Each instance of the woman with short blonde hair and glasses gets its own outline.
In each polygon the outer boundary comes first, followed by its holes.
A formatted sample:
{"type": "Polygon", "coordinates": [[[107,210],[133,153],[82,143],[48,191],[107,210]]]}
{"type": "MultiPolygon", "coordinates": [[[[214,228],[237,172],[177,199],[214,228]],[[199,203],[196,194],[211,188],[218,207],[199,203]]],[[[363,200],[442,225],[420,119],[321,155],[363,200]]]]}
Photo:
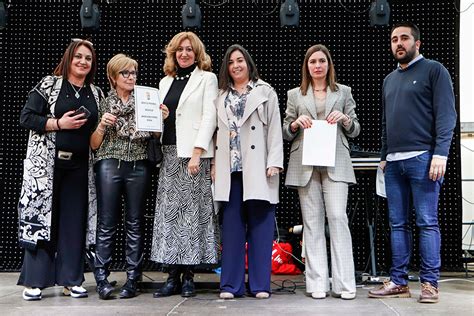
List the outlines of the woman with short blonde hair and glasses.
{"type": "MultiPolygon", "coordinates": [[[[116,237],[117,226],[122,216],[121,206],[122,196],[125,201],[126,272],[127,280],[120,290],[120,298],[130,298],[137,295],[137,282],[141,277],[141,271],[143,256],[143,229],[145,200],[150,180],[150,167],[147,158],[147,142],[152,135],[148,132],[138,131],[136,125],[134,88],[138,75],[138,62],[123,54],[118,54],[111,58],[107,65],[107,75],[111,89],[107,97],[99,106],[100,121],[91,139],[91,146],[96,152],[96,175],[98,218],[96,245],[95,268],[94,274],[97,284],[97,291],[101,299],[109,299],[114,289],[107,279],[116,237]]],[[[166,118],[167,109],[162,107],[163,117],[166,118]]]]}

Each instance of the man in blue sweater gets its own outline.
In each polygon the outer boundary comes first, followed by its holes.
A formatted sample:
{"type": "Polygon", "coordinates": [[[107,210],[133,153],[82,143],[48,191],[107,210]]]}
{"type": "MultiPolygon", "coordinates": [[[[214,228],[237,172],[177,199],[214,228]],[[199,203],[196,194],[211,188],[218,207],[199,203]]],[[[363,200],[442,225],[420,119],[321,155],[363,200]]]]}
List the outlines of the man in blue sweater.
{"type": "Polygon", "coordinates": [[[391,231],[392,265],[390,273],[391,280],[379,288],[369,291],[369,297],[381,298],[390,297],[411,297],[408,285],[408,269],[412,248],[411,209],[414,205],[419,235],[421,294],[418,301],[422,303],[436,303],[439,299],[438,280],[441,263],[440,256],[440,232],[438,222],[438,204],[439,192],[444,178],[451,140],[456,123],[456,113],[452,81],[446,68],[438,62],[426,59],[419,53],[420,43],[420,32],[417,26],[409,21],[395,24],[391,32],[391,50],[399,66],[385,78],[383,85],[382,143],[380,168],[384,170],[391,231]]]}

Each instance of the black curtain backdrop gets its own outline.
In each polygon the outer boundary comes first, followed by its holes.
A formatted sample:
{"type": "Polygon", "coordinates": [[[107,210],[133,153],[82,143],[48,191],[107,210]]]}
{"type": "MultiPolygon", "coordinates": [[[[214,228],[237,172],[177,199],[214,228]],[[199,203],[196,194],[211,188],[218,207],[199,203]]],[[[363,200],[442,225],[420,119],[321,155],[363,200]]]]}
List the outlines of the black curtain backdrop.
{"type": "MultiPolygon", "coordinates": [[[[101,11],[101,28],[99,33],[91,34],[82,31],[79,16],[81,1],[40,1],[27,0],[23,1],[10,1],[10,20],[7,28],[0,31],[0,67],[1,129],[0,171],[3,192],[1,200],[2,217],[0,231],[0,271],[17,271],[21,268],[22,252],[17,243],[17,207],[22,175],[22,161],[25,155],[28,131],[19,126],[19,113],[27,98],[28,91],[44,76],[52,73],[72,37],[91,38],[98,55],[98,71],[95,84],[108,91],[105,69],[107,61],[116,53],[126,53],[139,61],[139,85],[157,86],[163,75],[164,47],[174,34],[182,31],[181,8],[185,1],[97,1],[101,11]]],[[[357,104],[357,112],[362,128],[361,135],[352,142],[367,151],[378,151],[380,147],[380,97],[383,78],[396,67],[390,49],[390,27],[370,27],[368,9],[371,1],[300,0],[300,27],[292,29],[281,28],[279,20],[280,1],[222,0],[201,1],[202,28],[196,32],[205,44],[213,62],[213,72],[218,73],[221,59],[228,45],[239,43],[246,47],[255,60],[262,78],[270,83],[278,92],[282,119],[286,105],[286,91],[299,85],[301,66],[306,49],[313,44],[322,43],[329,47],[335,62],[338,81],[352,87],[352,92],[357,104]]],[[[403,20],[412,20],[421,28],[421,52],[425,57],[443,62],[451,74],[458,97],[458,40],[459,13],[455,10],[454,1],[413,1],[391,0],[391,23],[403,20]]],[[[388,271],[391,259],[386,201],[375,196],[375,170],[356,171],[358,184],[351,187],[348,208],[348,213],[353,240],[354,258],[357,270],[368,272],[370,249],[368,222],[375,225],[375,251],[378,271],[388,271]]],[[[460,141],[458,124],[452,144],[445,183],[440,197],[439,214],[442,237],[442,266],[444,270],[461,270],[461,228],[460,141]]],[[[277,209],[278,226],[285,230],[301,222],[297,192],[281,186],[281,201],[277,209]]],[[[151,243],[157,175],[157,169],[153,176],[152,188],[146,203],[146,269],[157,269],[148,259],[151,243]]],[[[122,269],[124,261],[123,228],[117,239],[114,269],[122,269]]],[[[417,269],[420,264],[415,228],[413,269],[417,269]]],[[[285,143],[285,158],[288,159],[289,146],[285,143]]]]}

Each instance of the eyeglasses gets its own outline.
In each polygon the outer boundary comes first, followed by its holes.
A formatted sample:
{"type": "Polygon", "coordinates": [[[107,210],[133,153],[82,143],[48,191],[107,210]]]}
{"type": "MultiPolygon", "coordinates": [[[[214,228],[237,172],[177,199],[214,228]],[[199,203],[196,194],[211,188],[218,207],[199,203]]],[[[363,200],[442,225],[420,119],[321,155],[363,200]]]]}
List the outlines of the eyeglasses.
{"type": "Polygon", "coordinates": [[[72,37],[71,42],[84,42],[92,46],[93,46],[93,43],[89,40],[78,38],[73,38],[72,37]]]}
{"type": "Polygon", "coordinates": [[[124,71],[120,71],[119,74],[120,74],[125,78],[129,78],[130,75],[135,78],[137,78],[138,74],[138,72],[137,71],[133,71],[123,70],[124,71]]]}

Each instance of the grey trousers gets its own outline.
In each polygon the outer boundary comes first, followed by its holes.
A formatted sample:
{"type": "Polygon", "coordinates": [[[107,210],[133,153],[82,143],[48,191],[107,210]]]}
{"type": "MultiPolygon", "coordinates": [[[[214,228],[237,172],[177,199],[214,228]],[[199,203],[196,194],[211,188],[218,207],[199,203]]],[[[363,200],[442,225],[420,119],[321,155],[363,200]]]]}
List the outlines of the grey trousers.
{"type": "Polygon", "coordinates": [[[304,227],[303,233],[306,270],[306,289],[307,293],[320,292],[326,292],[330,291],[326,240],[325,233],[325,215],[328,219],[330,237],[331,257],[332,291],[337,294],[343,292],[356,292],[355,278],[351,236],[346,212],[348,189],[348,184],[343,182],[335,182],[329,178],[326,168],[315,167],[309,183],[304,187],[298,188],[304,227]]]}

